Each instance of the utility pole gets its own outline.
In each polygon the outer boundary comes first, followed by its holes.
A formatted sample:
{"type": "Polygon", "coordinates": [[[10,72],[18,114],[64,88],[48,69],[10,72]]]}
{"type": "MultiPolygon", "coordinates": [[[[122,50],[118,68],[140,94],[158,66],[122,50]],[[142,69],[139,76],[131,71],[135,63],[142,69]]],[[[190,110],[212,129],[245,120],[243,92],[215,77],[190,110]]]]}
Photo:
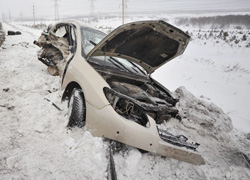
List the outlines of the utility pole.
{"type": "Polygon", "coordinates": [[[122,24],[124,24],[124,0],[122,0],[122,24]]]}
{"type": "Polygon", "coordinates": [[[20,21],[22,25],[23,19],[23,14],[24,13],[20,12],[20,21]]]}
{"type": "Polygon", "coordinates": [[[59,7],[58,2],[60,0],[51,0],[54,1],[55,15],[55,21],[59,21],[60,17],[59,19],[59,14],[58,5],[59,7]]]}
{"type": "Polygon", "coordinates": [[[91,12],[90,14],[93,18],[94,14],[94,1],[96,0],[90,0],[90,6],[91,12]]]}
{"type": "Polygon", "coordinates": [[[35,7],[33,3],[33,24],[35,27],[35,7]]]}
{"type": "Polygon", "coordinates": [[[11,22],[11,14],[9,9],[9,22],[11,22]]]}
{"type": "Polygon", "coordinates": [[[2,21],[5,22],[5,15],[3,11],[2,16],[2,21]]]}

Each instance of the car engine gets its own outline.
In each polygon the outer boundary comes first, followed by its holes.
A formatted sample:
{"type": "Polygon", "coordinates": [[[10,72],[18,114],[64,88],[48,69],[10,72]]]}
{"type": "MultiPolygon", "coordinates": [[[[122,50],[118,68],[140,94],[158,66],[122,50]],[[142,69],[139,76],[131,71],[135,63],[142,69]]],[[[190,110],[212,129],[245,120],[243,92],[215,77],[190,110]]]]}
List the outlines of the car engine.
{"type": "Polygon", "coordinates": [[[157,88],[149,82],[142,82],[134,81],[128,82],[113,80],[107,81],[112,89],[105,88],[104,91],[107,98],[117,113],[123,116],[128,119],[135,121],[144,126],[146,126],[147,120],[146,114],[152,117],[158,124],[172,117],[180,119],[178,112],[178,110],[174,107],[177,102],[171,95],[157,88]]]}

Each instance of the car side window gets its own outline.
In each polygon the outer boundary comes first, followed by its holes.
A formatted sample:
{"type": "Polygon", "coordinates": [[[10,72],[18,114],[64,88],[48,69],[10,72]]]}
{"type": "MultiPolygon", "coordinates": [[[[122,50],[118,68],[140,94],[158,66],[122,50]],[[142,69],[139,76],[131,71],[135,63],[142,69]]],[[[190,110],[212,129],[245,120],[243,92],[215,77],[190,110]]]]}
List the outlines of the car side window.
{"type": "Polygon", "coordinates": [[[55,35],[58,37],[62,37],[66,36],[67,33],[66,30],[65,26],[63,26],[59,27],[57,30],[56,28],[55,35]]]}
{"type": "Polygon", "coordinates": [[[97,44],[107,35],[99,31],[93,29],[87,28],[81,28],[82,40],[82,47],[83,55],[85,55],[86,56],[95,46],[97,44]]]}
{"type": "Polygon", "coordinates": [[[70,46],[70,42],[68,36],[69,38],[69,34],[66,28],[66,25],[62,25],[60,24],[58,25],[57,25],[55,29],[54,28],[53,33],[56,38],[58,43],[66,47],[69,47],[70,46]]]}
{"type": "Polygon", "coordinates": [[[60,42],[64,42],[65,46],[67,43],[67,45],[72,47],[71,52],[75,52],[76,48],[76,37],[75,28],[71,25],[66,24],[60,25],[60,23],[54,31],[55,36],[60,37],[58,38],[62,41],[60,42]]]}
{"type": "Polygon", "coordinates": [[[69,44],[72,48],[72,52],[75,52],[76,48],[76,37],[75,28],[73,26],[69,25],[67,27],[66,25],[66,30],[67,34],[66,34],[68,42],[69,42],[69,44]]]}

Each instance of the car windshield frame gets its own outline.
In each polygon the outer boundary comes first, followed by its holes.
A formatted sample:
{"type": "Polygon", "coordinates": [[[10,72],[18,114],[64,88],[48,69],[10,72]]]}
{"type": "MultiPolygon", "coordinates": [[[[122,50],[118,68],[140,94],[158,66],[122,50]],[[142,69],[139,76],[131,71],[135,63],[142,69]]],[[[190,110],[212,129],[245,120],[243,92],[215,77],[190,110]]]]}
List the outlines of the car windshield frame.
{"type": "MultiPolygon", "coordinates": [[[[110,56],[93,56],[95,57],[90,57],[87,61],[106,67],[106,66],[110,68],[135,74],[142,76],[147,76],[147,74],[143,67],[135,63],[123,58],[110,56]]],[[[81,49],[82,53],[81,53],[84,58],[86,58],[88,54],[95,46],[97,44],[104,38],[106,37],[106,34],[100,31],[87,27],[83,27],[83,26],[80,28],[81,32],[81,49]]]]}

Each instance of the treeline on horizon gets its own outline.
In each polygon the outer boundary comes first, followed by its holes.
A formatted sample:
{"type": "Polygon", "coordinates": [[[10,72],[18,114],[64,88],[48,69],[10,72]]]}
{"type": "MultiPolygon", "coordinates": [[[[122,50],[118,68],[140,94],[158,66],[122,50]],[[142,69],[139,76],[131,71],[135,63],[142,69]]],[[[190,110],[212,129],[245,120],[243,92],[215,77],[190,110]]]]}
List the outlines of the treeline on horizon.
{"type": "Polygon", "coordinates": [[[224,16],[219,16],[203,17],[199,17],[183,18],[179,18],[176,20],[176,24],[179,25],[189,25],[201,27],[208,25],[210,25],[214,27],[221,28],[226,27],[230,25],[237,25],[241,26],[242,25],[247,27],[250,28],[250,15],[226,15],[224,16]]]}

